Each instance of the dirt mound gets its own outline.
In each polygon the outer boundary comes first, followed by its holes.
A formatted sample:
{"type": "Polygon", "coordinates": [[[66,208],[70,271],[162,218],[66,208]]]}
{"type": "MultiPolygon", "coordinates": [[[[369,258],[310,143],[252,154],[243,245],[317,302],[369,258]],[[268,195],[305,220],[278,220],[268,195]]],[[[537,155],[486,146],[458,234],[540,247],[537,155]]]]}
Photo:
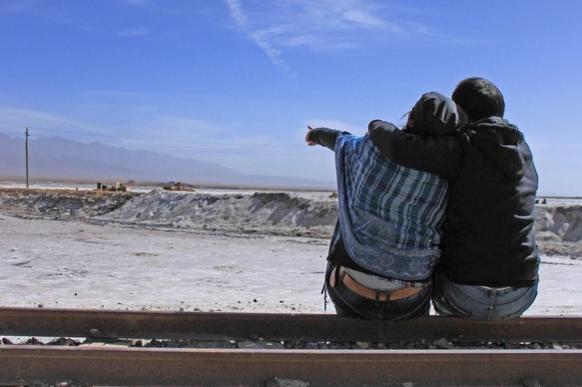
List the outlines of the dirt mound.
{"type": "Polygon", "coordinates": [[[557,205],[541,205],[536,207],[536,239],[543,253],[547,255],[560,255],[569,256],[577,258],[582,257],[582,206],[574,205],[561,206],[557,205]]]}
{"type": "Polygon", "coordinates": [[[72,217],[79,218],[87,218],[108,213],[118,208],[139,194],[132,193],[116,193],[89,191],[53,190],[0,189],[0,212],[21,217],[40,217],[45,218],[50,217],[59,219],[72,217]]]}
{"type": "Polygon", "coordinates": [[[268,234],[277,235],[327,237],[331,235],[337,214],[337,204],[334,200],[321,201],[292,196],[286,193],[255,193],[250,195],[234,194],[224,194],[220,195],[199,193],[185,193],[161,191],[152,191],[128,202],[120,208],[100,218],[100,219],[132,224],[181,228],[202,229],[216,231],[268,234]]]}
{"type": "Polygon", "coordinates": [[[582,206],[538,206],[536,209],[536,226],[537,236],[539,240],[559,241],[570,242],[578,242],[582,241],[582,206]]]}
{"type": "MultiPolygon", "coordinates": [[[[88,191],[0,189],[0,212],[21,217],[38,217],[56,219],[85,219],[97,222],[114,222],[128,225],[243,234],[301,236],[326,239],[331,236],[337,217],[337,200],[327,196],[305,195],[298,193],[219,193],[152,191],[146,194],[126,193],[112,193],[88,191]]],[[[536,238],[543,254],[582,257],[582,205],[549,204],[536,206],[536,238]]]]}
{"type": "MultiPolygon", "coordinates": [[[[220,195],[197,193],[182,193],[154,191],[129,201],[117,210],[100,218],[126,223],[189,229],[198,229],[239,233],[254,233],[270,235],[303,236],[327,238],[331,235],[337,216],[337,202],[333,199],[319,199],[295,197],[287,193],[256,193],[251,195],[231,194],[220,195]]],[[[548,255],[562,255],[574,257],[582,257],[582,206],[553,204],[536,206],[536,237],[542,253],[548,255]]]]}

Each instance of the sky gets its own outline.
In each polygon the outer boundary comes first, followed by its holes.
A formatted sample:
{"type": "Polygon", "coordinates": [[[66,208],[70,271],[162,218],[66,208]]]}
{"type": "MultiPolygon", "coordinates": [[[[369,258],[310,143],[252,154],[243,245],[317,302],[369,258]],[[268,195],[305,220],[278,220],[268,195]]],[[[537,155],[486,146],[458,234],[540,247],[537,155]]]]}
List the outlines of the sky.
{"type": "Polygon", "coordinates": [[[582,125],[577,113],[582,112],[582,22],[582,1],[494,0],[489,1],[289,0],[0,0],[0,133],[20,138],[28,125],[33,137],[53,137],[153,151],[217,163],[244,173],[300,177],[333,183],[335,174],[332,154],[328,149],[307,147],[303,141],[306,125],[332,127],[363,135],[370,120],[380,118],[402,126],[402,117],[425,91],[438,91],[449,96],[458,82],[472,75],[490,79],[504,92],[507,118],[526,134],[540,177],[540,195],[582,195],[582,125]]]}

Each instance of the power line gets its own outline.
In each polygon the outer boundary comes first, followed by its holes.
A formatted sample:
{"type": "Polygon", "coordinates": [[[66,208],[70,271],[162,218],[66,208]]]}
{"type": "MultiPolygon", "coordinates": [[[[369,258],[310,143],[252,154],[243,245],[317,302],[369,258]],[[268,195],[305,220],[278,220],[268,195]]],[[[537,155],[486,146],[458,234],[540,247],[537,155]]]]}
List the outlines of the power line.
{"type": "Polygon", "coordinates": [[[26,169],[26,188],[29,189],[29,150],[28,145],[29,135],[29,131],[28,126],[25,131],[25,149],[26,169]]]}

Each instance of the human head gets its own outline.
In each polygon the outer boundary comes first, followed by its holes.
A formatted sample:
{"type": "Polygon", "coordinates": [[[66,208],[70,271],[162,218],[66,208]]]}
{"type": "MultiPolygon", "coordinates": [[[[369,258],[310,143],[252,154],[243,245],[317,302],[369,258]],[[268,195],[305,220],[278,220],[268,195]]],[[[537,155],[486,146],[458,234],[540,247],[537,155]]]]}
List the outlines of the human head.
{"type": "Polygon", "coordinates": [[[410,113],[406,131],[420,135],[437,136],[452,133],[455,129],[464,124],[468,121],[466,113],[452,100],[436,92],[424,93],[413,107],[410,113]]]}
{"type": "Polygon", "coordinates": [[[493,116],[503,117],[505,106],[503,95],[497,87],[490,81],[483,78],[473,77],[464,80],[459,83],[453,92],[452,98],[457,104],[463,108],[468,115],[471,121],[474,121],[493,116]]]}

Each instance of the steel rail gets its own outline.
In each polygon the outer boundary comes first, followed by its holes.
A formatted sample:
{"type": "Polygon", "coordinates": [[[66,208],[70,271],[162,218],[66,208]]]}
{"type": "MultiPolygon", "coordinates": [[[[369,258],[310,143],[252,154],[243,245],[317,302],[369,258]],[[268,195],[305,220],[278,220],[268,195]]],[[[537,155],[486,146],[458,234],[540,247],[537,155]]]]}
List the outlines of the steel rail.
{"type": "Polygon", "coordinates": [[[582,380],[582,350],[565,351],[546,350],[532,351],[508,350],[485,350],[381,351],[375,350],[363,351],[255,350],[164,349],[56,347],[30,346],[0,346],[0,384],[54,383],[68,381],[75,385],[180,385],[261,386],[274,377],[303,380],[313,386],[323,385],[344,386],[379,385],[390,382],[445,383],[478,383],[492,385],[503,383],[519,383],[529,378],[545,383],[574,385],[582,380]]]}
{"type": "Polygon", "coordinates": [[[337,317],[333,315],[311,314],[208,313],[194,312],[111,311],[97,310],[9,308],[0,308],[0,335],[21,336],[45,336],[142,338],[173,339],[177,338],[207,340],[254,340],[261,338],[265,340],[395,342],[429,340],[444,338],[461,342],[490,341],[495,342],[534,342],[539,341],[582,342],[582,317],[532,317],[501,321],[471,321],[455,318],[433,317],[414,319],[400,322],[390,321],[369,321],[337,317]]]}

